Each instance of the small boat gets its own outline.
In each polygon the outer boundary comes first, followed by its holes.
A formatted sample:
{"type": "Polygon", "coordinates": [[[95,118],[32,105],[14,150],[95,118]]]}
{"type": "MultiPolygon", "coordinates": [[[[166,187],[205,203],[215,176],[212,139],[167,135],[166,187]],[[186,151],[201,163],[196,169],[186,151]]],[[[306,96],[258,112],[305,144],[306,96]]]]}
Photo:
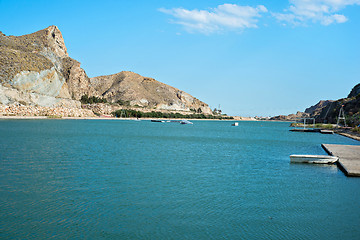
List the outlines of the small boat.
{"type": "Polygon", "coordinates": [[[182,120],[181,119],[180,124],[193,124],[193,123],[187,120],[182,120]]]}
{"type": "Polygon", "coordinates": [[[240,123],[236,122],[231,125],[232,126],[238,126],[239,124],[240,123]]]}
{"type": "Polygon", "coordinates": [[[163,120],[151,120],[151,122],[166,122],[163,120]]]}
{"type": "Polygon", "coordinates": [[[330,130],[326,130],[324,129],[319,131],[321,132],[319,133],[326,134],[334,134],[334,131],[330,130]]]}
{"type": "Polygon", "coordinates": [[[293,163],[306,163],[325,164],[331,164],[336,162],[337,160],[338,162],[338,157],[334,156],[324,155],[290,155],[290,162],[293,163]]]}

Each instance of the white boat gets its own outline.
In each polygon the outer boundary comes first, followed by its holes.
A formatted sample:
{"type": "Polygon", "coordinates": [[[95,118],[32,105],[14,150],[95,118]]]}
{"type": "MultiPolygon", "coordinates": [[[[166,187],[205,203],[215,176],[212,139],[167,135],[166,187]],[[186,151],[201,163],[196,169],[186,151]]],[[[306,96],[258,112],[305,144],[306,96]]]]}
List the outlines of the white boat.
{"type": "Polygon", "coordinates": [[[236,122],[231,125],[233,126],[238,126],[238,124],[240,123],[236,122]]]}
{"type": "Polygon", "coordinates": [[[337,160],[338,162],[338,157],[334,156],[324,155],[290,155],[290,162],[295,163],[307,163],[324,164],[328,164],[335,163],[337,160]]]}
{"type": "Polygon", "coordinates": [[[320,133],[325,134],[334,134],[334,131],[332,130],[320,130],[320,133]]]}
{"type": "Polygon", "coordinates": [[[181,119],[180,124],[193,124],[193,123],[187,120],[182,120],[181,119]]]}

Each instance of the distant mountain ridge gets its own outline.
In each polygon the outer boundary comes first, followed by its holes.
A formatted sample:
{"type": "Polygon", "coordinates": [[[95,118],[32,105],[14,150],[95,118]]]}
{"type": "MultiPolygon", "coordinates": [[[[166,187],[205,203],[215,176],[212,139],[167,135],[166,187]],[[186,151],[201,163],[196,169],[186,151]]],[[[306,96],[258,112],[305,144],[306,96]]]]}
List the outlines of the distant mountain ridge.
{"type": "Polygon", "coordinates": [[[0,104],[10,104],[22,102],[31,105],[47,106],[51,107],[62,106],[80,107],[80,98],[85,95],[105,98],[109,102],[127,101],[132,106],[139,106],[153,109],[195,112],[209,114],[213,113],[207,104],[182,91],[152,79],[130,72],[122,72],[107,76],[101,76],[90,79],[81,67],[79,62],[69,57],[62,34],[56,26],[51,26],[45,29],[29,34],[21,36],[7,36],[0,32],[0,104]]]}
{"type": "Polygon", "coordinates": [[[290,114],[286,116],[285,115],[281,115],[270,118],[270,120],[293,121],[297,120],[301,118],[315,118],[317,123],[337,123],[337,118],[338,118],[341,107],[343,107],[347,124],[347,125],[352,126],[358,126],[360,123],[360,83],[352,88],[347,98],[344,98],[336,100],[321,100],[316,104],[310,107],[305,109],[305,112],[299,112],[299,111],[295,114],[290,114]]]}
{"type": "Polygon", "coordinates": [[[317,122],[328,123],[337,123],[337,119],[339,115],[340,109],[343,108],[345,115],[347,125],[352,126],[358,126],[360,123],[360,84],[357,84],[350,92],[347,98],[339,99],[335,101],[330,101],[315,112],[310,116],[315,118],[317,122]]]}

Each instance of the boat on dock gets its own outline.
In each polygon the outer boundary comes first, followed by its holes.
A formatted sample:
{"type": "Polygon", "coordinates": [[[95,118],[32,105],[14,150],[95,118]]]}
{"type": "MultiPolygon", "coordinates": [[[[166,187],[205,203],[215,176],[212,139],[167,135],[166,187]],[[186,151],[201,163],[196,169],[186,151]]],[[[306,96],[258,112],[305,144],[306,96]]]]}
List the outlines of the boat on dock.
{"type": "Polygon", "coordinates": [[[336,162],[337,160],[338,162],[338,157],[334,156],[324,155],[297,155],[293,154],[295,155],[290,155],[290,162],[293,163],[305,163],[324,164],[331,164],[336,162]]]}

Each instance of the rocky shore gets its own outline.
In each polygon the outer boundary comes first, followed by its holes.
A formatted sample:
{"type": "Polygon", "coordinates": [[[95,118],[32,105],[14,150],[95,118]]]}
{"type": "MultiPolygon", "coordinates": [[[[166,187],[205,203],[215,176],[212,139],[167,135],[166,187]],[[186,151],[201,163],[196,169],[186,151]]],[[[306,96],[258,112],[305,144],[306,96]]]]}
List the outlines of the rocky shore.
{"type": "Polygon", "coordinates": [[[95,117],[96,115],[91,110],[87,109],[74,108],[58,107],[52,107],[32,106],[28,106],[16,104],[10,105],[4,105],[0,104],[0,116],[21,116],[34,117],[38,116],[55,117],[95,117]]]}
{"type": "Polygon", "coordinates": [[[190,114],[193,112],[183,111],[178,111],[164,110],[141,108],[137,108],[126,106],[122,106],[115,104],[102,103],[90,104],[82,104],[81,107],[62,106],[52,107],[47,107],[36,105],[25,105],[16,103],[14,104],[5,105],[0,103],[0,116],[20,116],[35,117],[39,116],[52,117],[73,117],[71,118],[97,117],[102,116],[107,117],[111,116],[113,112],[123,109],[132,109],[137,111],[148,112],[154,111],[158,112],[171,113],[180,113],[186,115],[190,114]]]}
{"type": "Polygon", "coordinates": [[[360,141],[360,133],[351,131],[352,130],[346,129],[338,129],[340,130],[336,130],[335,133],[336,133],[343,136],[354,139],[355,140],[360,141]]]}

